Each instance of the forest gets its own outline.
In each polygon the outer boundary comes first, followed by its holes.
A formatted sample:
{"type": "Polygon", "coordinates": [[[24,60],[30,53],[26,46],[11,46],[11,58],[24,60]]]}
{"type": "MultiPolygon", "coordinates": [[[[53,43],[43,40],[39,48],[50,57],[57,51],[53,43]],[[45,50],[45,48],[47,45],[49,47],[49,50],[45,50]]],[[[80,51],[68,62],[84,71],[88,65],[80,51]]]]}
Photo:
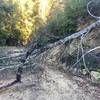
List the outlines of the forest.
{"type": "Polygon", "coordinates": [[[100,0],[0,0],[0,100],[100,100],[100,0]]]}
{"type": "MultiPolygon", "coordinates": [[[[32,36],[33,38],[35,37],[36,39],[37,36],[42,34],[51,36],[64,37],[70,34],[71,34],[77,30],[77,20],[80,20],[86,16],[87,14],[86,9],[86,5],[87,1],[85,0],[75,0],[73,3],[73,0],[67,0],[69,1],[63,0],[65,1],[53,0],[23,0],[25,1],[19,0],[4,0],[0,2],[0,24],[0,45],[27,45],[31,40],[32,42],[32,36]],[[76,10],[78,9],[79,11],[76,10]],[[82,18],[80,18],[81,16],[82,18]]],[[[46,36],[47,37],[41,37],[41,38],[45,38],[44,41],[48,40],[50,38],[46,36]]],[[[42,41],[44,39],[40,40],[42,41]]]]}

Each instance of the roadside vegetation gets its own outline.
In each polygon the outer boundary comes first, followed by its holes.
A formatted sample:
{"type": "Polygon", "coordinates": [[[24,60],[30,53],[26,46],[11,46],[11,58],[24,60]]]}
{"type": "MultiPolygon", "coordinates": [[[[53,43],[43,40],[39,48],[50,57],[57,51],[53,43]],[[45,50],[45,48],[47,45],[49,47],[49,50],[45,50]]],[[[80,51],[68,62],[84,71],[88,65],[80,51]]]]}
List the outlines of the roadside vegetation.
{"type": "MultiPolygon", "coordinates": [[[[60,0],[48,0],[48,2],[45,0],[44,1],[44,2],[40,0],[24,0],[26,1],[18,0],[4,0],[0,2],[0,45],[26,45],[30,42],[32,41],[32,37],[40,37],[37,35],[44,34],[48,34],[49,36],[53,36],[51,35],[62,37],[67,36],[77,31],[77,20],[81,20],[80,21],[85,17],[87,17],[86,7],[87,1],[88,0],[60,0]]],[[[40,39],[46,41],[49,39],[40,39]]],[[[47,35],[46,37],[48,38],[47,35]]]]}

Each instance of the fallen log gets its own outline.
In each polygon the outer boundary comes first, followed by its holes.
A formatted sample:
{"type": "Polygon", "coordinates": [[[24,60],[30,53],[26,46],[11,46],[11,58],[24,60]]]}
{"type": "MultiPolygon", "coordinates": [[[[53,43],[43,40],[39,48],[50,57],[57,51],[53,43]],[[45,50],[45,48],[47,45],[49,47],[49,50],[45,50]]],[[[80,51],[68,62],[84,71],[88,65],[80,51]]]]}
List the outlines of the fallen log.
{"type": "Polygon", "coordinates": [[[34,51],[36,51],[32,54],[37,54],[38,53],[49,49],[62,44],[66,44],[67,42],[77,38],[83,35],[83,34],[90,33],[90,31],[91,31],[97,27],[100,27],[100,20],[97,21],[89,26],[78,32],[71,34],[73,35],[68,36],[63,39],[61,39],[56,42],[45,45],[47,46],[41,47],[37,49],[37,43],[34,44],[34,42],[32,42],[31,46],[30,46],[25,55],[24,61],[25,63],[25,61],[30,54],[34,51]]]}
{"type": "MultiPolygon", "coordinates": [[[[46,45],[45,47],[41,47],[43,48],[39,50],[40,51],[35,53],[38,53],[42,51],[42,53],[44,49],[44,51],[54,47],[62,44],[67,44],[65,43],[71,40],[75,39],[83,35],[83,34],[90,33],[90,31],[97,27],[100,27],[100,20],[99,20],[89,26],[78,32],[74,33],[71,35],[67,37],[65,37],[65,38],[58,41],[54,43],[46,45]]],[[[33,44],[32,46],[32,43],[30,47],[26,53],[25,57],[22,61],[22,62],[24,66],[24,62],[25,64],[27,58],[29,57],[27,56],[31,56],[30,55],[33,51],[37,49],[37,44],[36,46],[37,43],[33,44]]],[[[21,73],[19,71],[17,72],[16,77],[20,76],[19,75],[19,73],[21,77],[21,73]]],[[[23,66],[19,67],[18,70],[19,70],[20,67],[20,69],[21,71],[23,66]]],[[[17,80],[17,79],[16,78],[16,80],[17,80]]]]}
{"type": "Polygon", "coordinates": [[[51,48],[61,44],[64,44],[69,41],[77,38],[83,35],[83,34],[90,33],[90,31],[91,31],[97,27],[100,27],[100,20],[97,21],[89,26],[78,32],[74,33],[71,35],[67,37],[65,37],[65,38],[58,41],[52,44],[50,44],[44,47],[47,48],[51,48]]]}

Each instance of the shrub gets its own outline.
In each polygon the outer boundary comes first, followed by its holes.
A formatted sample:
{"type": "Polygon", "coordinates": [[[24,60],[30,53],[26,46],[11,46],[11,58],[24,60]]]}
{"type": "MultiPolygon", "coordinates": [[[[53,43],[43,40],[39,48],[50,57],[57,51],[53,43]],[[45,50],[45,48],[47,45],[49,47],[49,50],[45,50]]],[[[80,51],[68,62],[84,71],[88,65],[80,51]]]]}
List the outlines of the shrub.
{"type": "Polygon", "coordinates": [[[77,30],[77,19],[81,17],[85,17],[87,15],[86,8],[87,0],[67,0],[67,1],[65,0],[64,3],[64,11],[60,12],[62,11],[57,11],[57,10],[55,11],[53,16],[52,16],[48,22],[47,27],[46,26],[47,30],[51,33],[54,33],[54,35],[58,35],[60,36],[64,35],[63,36],[72,34],[74,32],[77,30]]]}

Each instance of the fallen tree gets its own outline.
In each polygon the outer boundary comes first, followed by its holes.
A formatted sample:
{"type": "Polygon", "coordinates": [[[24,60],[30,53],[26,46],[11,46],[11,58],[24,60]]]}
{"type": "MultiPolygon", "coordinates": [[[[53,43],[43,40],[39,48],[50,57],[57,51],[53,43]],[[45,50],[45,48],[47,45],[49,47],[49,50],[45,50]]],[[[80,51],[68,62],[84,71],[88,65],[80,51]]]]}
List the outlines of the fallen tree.
{"type": "MultiPolygon", "coordinates": [[[[88,34],[94,29],[98,27],[100,27],[100,19],[96,18],[97,19],[98,19],[96,22],[90,25],[83,29],[78,32],[71,34],[73,35],[68,36],[63,39],[61,39],[56,42],[49,44],[46,45],[46,46],[39,48],[38,49],[38,45],[37,42],[32,42],[31,46],[30,46],[25,55],[23,59],[21,59],[21,64],[22,62],[21,67],[20,65],[16,74],[16,80],[13,82],[14,84],[21,81],[21,77],[23,69],[23,65],[24,66],[27,59],[31,54],[33,51],[33,54],[38,54],[45,51],[46,50],[47,50],[54,47],[62,44],[66,44],[67,42],[80,37],[83,35],[88,34]]],[[[91,12],[90,14],[88,7],[90,3],[88,3],[87,6],[87,10],[91,16],[91,12]]],[[[79,62],[81,58],[82,59],[85,54],[79,59],[79,62]]],[[[78,62],[75,64],[76,65],[78,62]]]]}
{"type": "MultiPolygon", "coordinates": [[[[89,2],[87,5],[87,11],[90,15],[91,16],[96,19],[99,19],[94,23],[92,24],[78,32],[74,33],[71,35],[67,37],[65,37],[65,38],[58,41],[54,43],[46,45],[47,46],[42,47],[38,50],[35,52],[35,54],[40,52],[40,53],[46,50],[54,47],[62,44],[66,44],[67,42],[80,37],[83,35],[91,33],[89,32],[91,31],[97,27],[100,27],[100,17],[95,16],[91,13],[89,9],[89,5],[92,3],[94,3],[94,0],[90,1],[89,2]]],[[[26,53],[25,56],[21,61],[23,64],[23,66],[25,62],[28,57],[29,55],[30,57],[30,55],[34,50],[38,48],[38,44],[36,42],[34,43],[33,41],[30,47],[26,53]]],[[[21,65],[18,69],[18,71],[16,75],[16,79],[17,83],[19,81],[21,81],[22,67],[21,65]]]]}
{"type": "MultiPolygon", "coordinates": [[[[71,40],[78,38],[84,34],[88,33],[89,34],[91,30],[95,29],[96,27],[100,27],[100,20],[97,21],[84,29],[78,32],[74,33],[71,36],[66,37],[64,39],[62,39],[54,43],[46,45],[45,47],[43,47],[42,49],[45,50],[49,49],[62,44],[66,44],[66,42],[70,41],[71,40]]],[[[29,55],[37,48],[37,44],[36,43],[34,44],[30,47],[26,54],[25,54],[25,58],[24,59],[22,59],[23,66],[27,58],[28,58],[29,55]]],[[[17,74],[16,74],[16,79],[18,81],[20,80],[21,82],[22,66],[19,67],[18,70],[17,74]],[[20,79],[19,79],[20,78],[20,79]]],[[[35,53],[39,53],[39,52],[35,52],[35,53]]],[[[39,51],[41,51],[41,49],[39,51]]],[[[37,50],[38,51],[38,50],[37,50]]]]}

